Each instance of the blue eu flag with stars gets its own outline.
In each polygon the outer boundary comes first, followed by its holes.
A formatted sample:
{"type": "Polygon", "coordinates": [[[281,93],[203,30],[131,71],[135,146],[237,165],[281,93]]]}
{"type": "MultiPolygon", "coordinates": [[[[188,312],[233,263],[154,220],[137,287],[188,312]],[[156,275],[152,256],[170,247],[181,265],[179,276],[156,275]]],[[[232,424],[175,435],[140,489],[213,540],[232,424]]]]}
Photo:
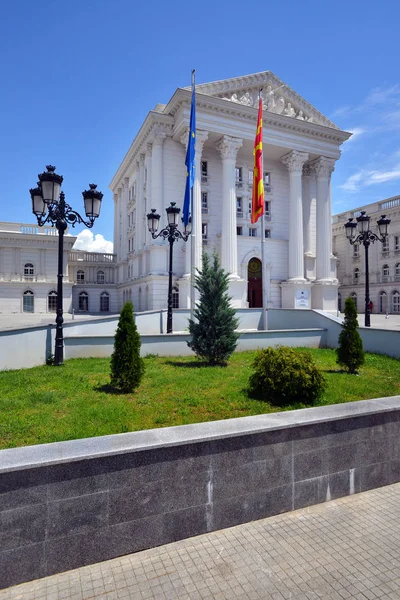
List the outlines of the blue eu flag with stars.
{"type": "Polygon", "coordinates": [[[194,185],[195,173],[195,152],[196,130],[196,118],[195,95],[195,87],[193,82],[192,85],[192,95],[190,119],[190,127],[188,144],[185,162],[186,168],[186,184],[183,208],[183,221],[186,228],[190,218],[191,208],[191,191],[194,185]]]}

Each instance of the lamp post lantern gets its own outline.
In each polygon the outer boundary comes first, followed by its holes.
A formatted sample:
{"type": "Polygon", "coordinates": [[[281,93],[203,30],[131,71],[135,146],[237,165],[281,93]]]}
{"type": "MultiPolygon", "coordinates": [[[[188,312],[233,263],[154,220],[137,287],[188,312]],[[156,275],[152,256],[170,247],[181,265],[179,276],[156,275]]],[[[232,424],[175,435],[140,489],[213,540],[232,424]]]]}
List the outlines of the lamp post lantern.
{"type": "Polygon", "coordinates": [[[167,218],[167,226],[157,233],[160,219],[160,215],[156,213],[156,209],[151,209],[151,213],[147,214],[148,226],[149,231],[154,239],[161,237],[168,240],[169,244],[169,273],[168,292],[167,315],[167,334],[172,333],[172,284],[173,262],[173,243],[181,238],[185,242],[187,241],[191,232],[191,219],[186,226],[183,233],[178,230],[178,224],[180,211],[175,202],[171,202],[169,207],[166,208],[167,218]]]}
{"type": "Polygon", "coordinates": [[[73,227],[79,222],[89,228],[93,227],[95,219],[99,216],[103,194],[97,190],[97,184],[89,184],[89,189],[82,192],[87,220],[69,206],[65,201],[65,193],[60,191],[63,177],[55,172],[55,166],[46,166],[47,171],[38,175],[39,181],[36,188],[30,189],[32,204],[32,211],[35,215],[39,226],[44,226],[47,222],[56,227],[58,234],[58,263],[57,286],[56,333],[55,343],[54,365],[59,366],[63,364],[63,349],[64,345],[63,338],[63,241],[64,235],[69,223],[73,227]]]}
{"type": "Polygon", "coordinates": [[[369,285],[369,257],[368,253],[370,244],[375,242],[376,240],[382,243],[386,240],[388,233],[388,227],[391,221],[384,214],[377,222],[379,235],[370,230],[370,218],[365,211],[361,211],[361,214],[357,217],[355,223],[353,218],[349,218],[348,222],[344,225],[347,238],[351,245],[358,244],[363,244],[365,251],[365,326],[370,328],[370,308],[369,285]]]}

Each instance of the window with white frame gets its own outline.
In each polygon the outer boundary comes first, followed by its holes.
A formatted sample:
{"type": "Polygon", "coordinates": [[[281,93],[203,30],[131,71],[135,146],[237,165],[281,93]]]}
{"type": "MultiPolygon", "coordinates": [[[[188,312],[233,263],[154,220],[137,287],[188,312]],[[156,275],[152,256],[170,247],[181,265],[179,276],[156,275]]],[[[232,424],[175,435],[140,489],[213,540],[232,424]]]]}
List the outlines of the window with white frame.
{"type": "Polygon", "coordinates": [[[202,192],[201,195],[201,205],[203,215],[208,213],[208,193],[206,192],[202,192]]]}
{"type": "Polygon", "coordinates": [[[235,167],[235,182],[237,187],[242,187],[243,180],[242,173],[242,167],[235,167]]]}
{"type": "Polygon", "coordinates": [[[252,237],[257,237],[257,229],[255,228],[249,228],[249,236],[252,237]]]}
{"type": "Polygon", "coordinates": [[[24,277],[28,279],[29,279],[33,278],[34,274],[34,265],[31,263],[26,263],[24,266],[24,277]]]}
{"type": "Polygon", "coordinates": [[[389,275],[390,271],[389,269],[389,265],[385,264],[382,268],[382,281],[384,282],[389,280],[389,275]]]}
{"type": "Polygon", "coordinates": [[[237,229],[237,236],[242,236],[243,234],[243,227],[241,226],[237,226],[236,231],[237,229]]]}
{"type": "Polygon", "coordinates": [[[109,294],[106,292],[102,292],[100,296],[100,312],[109,312],[109,294]]]}
{"type": "Polygon", "coordinates": [[[100,270],[97,273],[97,283],[99,283],[101,284],[105,282],[105,275],[104,271],[100,270]]]}
{"type": "Polygon", "coordinates": [[[253,184],[254,176],[253,170],[249,170],[248,173],[248,181],[249,185],[252,185],[253,184]]]}
{"type": "Polygon", "coordinates": [[[395,266],[395,279],[396,281],[400,281],[400,263],[397,263],[395,266]]]}
{"type": "Polygon", "coordinates": [[[271,185],[271,181],[270,172],[264,172],[264,186],[269,186],[271,185]]]}
{"type": "Polygon", "coordinates": [[[34,293],[30,290],[28,290],[24,292],[23,297],[23,312],[35,313],[34,312],[34,293]]]}
{"type": "Polygon", "coordinates": [[[79,283],[83,283],[85,280],[85,275],[83,270],[78,270],[77,273],[77,282],[79,283]]]}
{"type": "Polygon", "coordinates": [[[248,204],[248,212],[250,216],[252,212],[252,203],[251,200],[248,204]]]}
{"type": "Polygon", "coordinates": [[[264,231],[265,238],[271,238],[271,230],[269,229],[265,229],[265,233],[264,231]]]}
{"type": "Polygon", "coordinates": [[[201,182],[203,183],[207,183],[208,181],[208,165],[207,161],[201,161],[201,182]]]}
{"type": "Polygon", "coordinates": [[[264,216],[265,214],[265,220],[270,221],[271,219],[271,204],[269,201],[265,201],[265,211],[264,216]]]}
{"type": "Polygon", "coordinates": [[[175,309],[179,309],[179,290],[178,286],[174,286],[172,290],[172,308],[175,309]]]}
{"type": "Polygon", "coordinates": [[[395,251],[399,251],[400,249],[400,236],[394,236],[394,249],[395,251]]]}
{"type": "Polygon", "coordinates": [[[360,273],[360,269],[359,268],[355,268],[353,272],[353,283],[356,284],[359,282],[360,273]]]}
{"type": "Polygon", "coordinates": [[[359,258],[359,246],[360,245],[356,244],[354,245],[353,246],[353,257],[355,258],[359,258]]]}
{"type": "Polygon", "coordinates": [[[48,297],[48,312],[56,312],[57,308],[57,292],[54,290],[53,290],[49,292],[48,297]]]}
{"type": "Polygon", "coordinates": [[[394,313],[399,313],[400,311],[400,293],[396,290],[395,290],[392,295],[392,308],[394,313]]]}
{"type": "Polygon", "coordinates": [[[243,201],[242,197],[238,197],[237,195],[236,200],[236,208],[237,216],[239,217],[243,217],[243,201]]]}
{"type": "Polygon", "coordinates": [[[81,292],[79,295],[78,302],[79,302],[78,306],[80,311],[87,312],[88,310],[88,296],[87,292],[81,292]]]}
{"type": "Polygon", "coordinates": [[[388,236],[383,240],[382,249],[383,254],[388,254],[389,252],[389,236],[388,236]]]}
{"type": "Polygon", "coordinates": [[[203,243],[207,244],[207,223],[202,223],[202,239],[203,243]]]}

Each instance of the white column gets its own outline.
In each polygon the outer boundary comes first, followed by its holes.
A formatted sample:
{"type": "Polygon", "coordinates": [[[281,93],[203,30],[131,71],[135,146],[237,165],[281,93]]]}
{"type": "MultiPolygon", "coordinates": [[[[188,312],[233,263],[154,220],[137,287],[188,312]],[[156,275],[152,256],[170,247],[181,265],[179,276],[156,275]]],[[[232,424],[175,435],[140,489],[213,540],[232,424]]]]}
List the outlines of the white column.
{"type": "Polygon", "coordinates": [[[128,212],[129,190],[129,178],[125,177],[123,182],[122,205],[122,217],[123,237],[122,244],[123,252],[123,256],[126,260],[128,253],[128,212]]]}
{"type": "Polygon", "coordinates": [[[311,249],[311,186],[312,170],[309,164],[305,164],[303,167],[303,238],[304,254],[311,254],[312,250],[311,249]]]}
{"type": "Polygon", "coordinates": [[[288,279],[296,281],[304,281],[304,264],[303,241],[302,191],[302,169],[304,164],[308,158],[308,153],[293,150],[282,157],[282,161],[287,167],[289,171],[289,185],[290,189],[289,196],[289,250],[288,273],[288,279]]]}
{"type": "Polygon", "coordinates": [[[217,145],[217,149],[220,151],[222,160],[222,209],[221,213],[222,217],[221,232],[221,266],[230,274],[230,278],[238,278],[237,271],[237,256],[236,203],[235,174],[235,170],[236,158],[238,149],[242,146],[243,140],[229,136],[224,136],[217,145]]]}
{"type": "Polygon", "coordinates": [[[157,208],[154,204],[158,199],[153,200],[152,179],[152,166],[153,168],[152,155],[153,145],[149,143],[145,154],[143,155],[144,159],[143,166],[143,191],[144,189],[143,214],[142,224],[144,233],[143,240],[145,245],[152,243],[152,239],[148,230],[147,219],[146,215],[149,213],[152,208],[156,208],[156,211],[163,217],[161,208],[157,208]]]}
{"type": "Polygon", "coordinates": [[[192,226],[191,244],[192,258],[192,265],[193,273],[196,274],[197,270],[201,270],[202,266],[202,251],[203,247],[202,242],[202,217],[201,194],[201,160],[203,147],[205,142],[208,138],[208,132],[196,130],[195,159],[195,178],[193,188],[193,203],[192,226]]]}
{"type": "Polygon", "coordinates": [[[317,281],[332,281],[330,268],[331,252],[331,231],[330,180],[331,174],[334,169],[335,160],[321,156],[317,160],[312,163],[315,169],[317,181],[317,222],[316,245],[316,277],[317,281]]]}
{"type": "Polygon", "coordinates": [[[122,238],[122,188],[118,188],[118,200],[117,198],[118,214],[118,254],[119,260],[123,260],[124,256],[123,257],[122,238]]]}
{"type": "Polygon", "coordinates": [[[114,192],[113,196],[114,204],[114,227],[113,246],[114,255],[115,253],[117,256],[117,262],[119,259],[119,252],[118,241],[119,237],[118,226],[119,221],[118,216],[118,194],[114,192]]]}
{"type": "Polygon", "coordinates": [[[158,214],[160,214],[163,218],[163,210],[164,206],[163,201],[163,145],[166,134],[160,131],[155,131],[153,134],[152,148],[151,163],[151,178],[149,181],[149,172],[147,175],[147,187],[151,184],[151,208],[155,208],[158,214]]]}
{"type": "Polygon", "coordinates": [[[142,250],[145,240],[144,220],[145,216],[144,193],[144,161],[145,157],[144,154],[140,154],[139,159],[136,163],[137,180],[136,181],[136,220],[137,242],[137,249],[139,252],[142,250]]]}

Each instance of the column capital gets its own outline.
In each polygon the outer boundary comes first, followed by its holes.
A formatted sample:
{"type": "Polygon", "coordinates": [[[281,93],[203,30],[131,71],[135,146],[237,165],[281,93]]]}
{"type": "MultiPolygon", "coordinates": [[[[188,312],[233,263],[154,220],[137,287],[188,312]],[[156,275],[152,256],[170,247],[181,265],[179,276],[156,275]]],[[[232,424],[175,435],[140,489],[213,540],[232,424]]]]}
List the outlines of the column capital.
{"type": "Polygon", "coordinates": [[[166,134],[164,131],[156,130],[152,132],[152,141],[153,147],[158,147],[162,146],[165,138],[166,138],[166,134]]]}
{"type": "Polygon", "coordinates": [[[114,192],[113,197],[114,202],[115,202],[117,201],[119,196],[117,195],[119,194],[115,193],[114,192]]]}
{"type": "Polygon", "coordinates": [[[293,150],[286,154],[280,158],[287,168],[289,172],[301,172],[303,167],[304,163],[308,160],[309,154],[305,152],[293,150]]]}
{"type": "Polygon", "coordinates": [[[127,177],[126,176],[123,180],[123,189],[127,189],[129,185],[129,178],[127,177]]]}
{"type": "Polygon", "coordinates": [[[143,167],[145,159],[145,154],[143,153],[141,153],[139,157],[140,161],[140,165],[142,165],[143,167]]]}
{"type": "Polygon", "coordinates": [[[226,135],[221,138],[221,140],[216,144],[216,148],[220,151],[222,160],[227,159],[236,159],[238,149],[242,146],[244,140],[226,135]]]}
{"type": "Polygon", "coordinates": [[[153,145],[150,141],[150,143],[147,143],[146,147],[146,151],[145,155],[151,156],[152,152],[153,145]]]}
{"type": "Polygon", "coordinates": [[[335,163],[335,159],[330,158],[321,156],[310,163],[310,167],[314,170],[316,177],[320,179],[324,178],[325,179],[329,179],[331,175],[334,170],[335,163]]]}
{"type": "Polygon", "coordinates": [[[307,163],[303,165],[303,177],[315,177],[315,169],[312,163],[307,163]]]}
{"type": "Polygon", "coordinates": [[[199,155],[201,155],[203,148],[204,143],[205,143],[209,136],[209,132],[207,131],[200,130],[196,130],[196,134],[195,147],[197,153],[198,151],[199,155]]]}

